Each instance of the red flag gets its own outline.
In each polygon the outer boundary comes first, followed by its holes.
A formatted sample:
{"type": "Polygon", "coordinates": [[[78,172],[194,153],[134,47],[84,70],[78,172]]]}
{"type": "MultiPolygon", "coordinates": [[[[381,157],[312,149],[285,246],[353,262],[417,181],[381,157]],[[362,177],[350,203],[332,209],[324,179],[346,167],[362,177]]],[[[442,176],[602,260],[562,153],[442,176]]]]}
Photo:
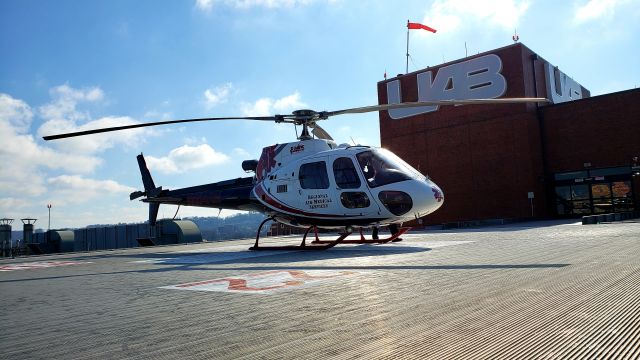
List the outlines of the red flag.
{"type": "Polygon", "coordinates": [[[423,24],[417,23],[408,22],[407,26],[409,30],[410,29],[421,29],[429,31],[433,33],[436,33],[436,30],[423,24]]]}

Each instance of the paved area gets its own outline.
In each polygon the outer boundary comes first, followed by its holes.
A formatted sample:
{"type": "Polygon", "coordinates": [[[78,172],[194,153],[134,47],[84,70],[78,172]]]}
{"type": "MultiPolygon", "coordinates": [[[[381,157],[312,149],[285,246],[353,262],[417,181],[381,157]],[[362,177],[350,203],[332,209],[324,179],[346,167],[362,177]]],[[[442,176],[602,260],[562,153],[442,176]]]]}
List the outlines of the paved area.
{"type": "MultiPolygon", "coordinates": [[[[456,231],[436,231],[406,235],[404,242],[382,245],[339,246],[324,252],[263,253],[246,251],[252,240],[47,256],[0,261],[0,359],[48,359],[129,358],[189,359],[414,358],[424,359],[525,358],[640,358],[640,223],[621,223],[584,226],[564,223],[529,223],[520,225],[456,231]]],[[[296,242],[283,238],[269,241],[296,242]]]]}

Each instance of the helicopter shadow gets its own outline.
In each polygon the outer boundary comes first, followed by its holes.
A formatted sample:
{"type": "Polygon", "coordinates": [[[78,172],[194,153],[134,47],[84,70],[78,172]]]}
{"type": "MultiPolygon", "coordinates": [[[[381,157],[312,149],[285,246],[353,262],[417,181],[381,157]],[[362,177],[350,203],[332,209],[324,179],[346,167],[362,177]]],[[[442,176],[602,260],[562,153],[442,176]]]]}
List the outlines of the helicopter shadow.
{"type": "Polygon", "coordinates": [[[397,245],[392,246],[368,245],[360,245],[333,249],[326,251],[306,251],[302,250],[280,251],[265,250],[261,251],[237,250],[238,251],[166,253],[124,255],[122,257],[142,259],[139,261],[159,265],[195,265],[218,264],[264,264],[271,263],[276,264],[293,263],[322,260],[349,259],[368,257],[375,257],[429,252],[432,248],[424,247],[397,245]]]}

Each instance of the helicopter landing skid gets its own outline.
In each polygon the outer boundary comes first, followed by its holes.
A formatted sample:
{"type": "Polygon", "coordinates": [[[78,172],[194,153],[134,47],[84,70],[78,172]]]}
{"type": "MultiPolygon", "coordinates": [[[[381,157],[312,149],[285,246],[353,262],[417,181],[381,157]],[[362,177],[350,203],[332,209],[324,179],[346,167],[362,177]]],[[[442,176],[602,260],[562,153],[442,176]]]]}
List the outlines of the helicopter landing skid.
{"type": "MultiPolygon", "coordinates": [[[[387,238],[381,239],[366,239],[362,233],[362,230],[360,230],[360,240],[342,240],[341,243],[346,244],[384,244],[384,243],[400,241],[399,237],[411,229],[410,227],[404,227],[400,228],[398,232],[387,238]]],[[[316,244],[326,244],[331,242],[329,241],[319,240],[316,236],[316,240],[311,243],[316,244]]]]}
{"type": "Polygon", "coordinates": [[[326,250],[340,243],[352,233],[349,232],[342,234],[334,241],[326,241],[320,242],[317,233],[317,228],[314,226],[309,227],[305,232],[302,241],[300,245],[269,246],[259,246],[259,238],[261,229],[266,222],[272,220],[272,218],[266,218],[260,225],[256,236],[256,240],[254,246],[250,247],[249,250],[257,251],[260,250],[266,250],[270,251],[275,250],[296,251],[303,250],[326,250]],[[315,240],[311,244],[316,244],[320,243],[323,245],[306,245],[306,238],[312,227],[315,231],[315,240]]]}

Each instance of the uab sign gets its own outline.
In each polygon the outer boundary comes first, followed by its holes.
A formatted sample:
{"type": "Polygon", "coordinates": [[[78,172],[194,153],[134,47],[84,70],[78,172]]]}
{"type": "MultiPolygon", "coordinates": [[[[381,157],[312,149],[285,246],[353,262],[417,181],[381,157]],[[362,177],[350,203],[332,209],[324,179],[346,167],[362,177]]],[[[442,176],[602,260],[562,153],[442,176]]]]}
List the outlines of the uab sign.
{"type": "MultiPolygon", "coordinates": [[[[491,54],[442,67],[438,71],[434,79],[432,71],[428,71],[417,74],[418,101],[485,98],[496,98],[502,96],[506,92],[507,86],[506,80],[501,73],[502,67],[502,60],[496,55],[491,54]]],[[[426,106],[424,107],[397,109],[389,110],[389,114],[392,119],[397,119],[409,117],[438,110],[439,106],[426,106]]],[[[388,104],[402,103],[402,98],[399,79],[387,83],[387,90],[388,104]]]]}
{"type": "Polygon", "coordinates": [[[582,90],[582,86],[562,72],[556,67],[546,62],[545,67],[545,76],[548,99],[555,103],[559,103],[583,98],[582,90]]]}
{"type": "MultiPolygon", "coordinates": [[[[496,54],[490,54],[439,68],[435,76],[432,71],[425,71],[417,74],[418,101],[426,101],[439,100],[497,98],[503,96],[507,89],[507,82],[502,73],[502,60],[496,54]]],[[[582,98],[582,87],[555,67],[545,62],[545,79],[548,98],[556,103],[582,98]]],[[[400,119],[431,112],[437,111],[440,106],[426,106],[422,107],[387,110],[392,119],[400,119]]],[[[399,79],[387,82],[387,96],[389,104],[403,103],[399,79]]]]}

